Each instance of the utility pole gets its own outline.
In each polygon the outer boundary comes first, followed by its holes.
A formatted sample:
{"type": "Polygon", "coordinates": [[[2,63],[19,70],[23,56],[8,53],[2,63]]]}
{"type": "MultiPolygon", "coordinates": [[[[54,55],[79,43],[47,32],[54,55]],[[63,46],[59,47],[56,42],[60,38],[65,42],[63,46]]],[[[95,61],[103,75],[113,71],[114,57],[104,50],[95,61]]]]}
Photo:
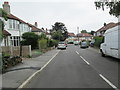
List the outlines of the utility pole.
{"type": "Polygon", "coordinates": [[[79,42],[79,27],[77,27],[78,39],[79,42]]]}

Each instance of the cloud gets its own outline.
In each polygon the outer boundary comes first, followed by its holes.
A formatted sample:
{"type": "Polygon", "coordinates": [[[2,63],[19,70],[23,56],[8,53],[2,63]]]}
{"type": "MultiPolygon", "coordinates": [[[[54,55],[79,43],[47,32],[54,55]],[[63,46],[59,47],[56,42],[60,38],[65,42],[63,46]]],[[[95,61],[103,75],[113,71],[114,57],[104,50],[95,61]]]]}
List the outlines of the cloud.
{"type": "Polygon", "coordinates": [[[28,22],[33,24],[37,21],[40,28],[42,27],[47,28],[51,28],[51,24],[52,25],[56,22],[63,22],[66,26],[68,30],[68,31],[72,32],[77,33],[77,29],[78,25],[80,29],[81,30],[85,29],[89,31],[92,30],[96,30],[103,26],[104,21],[105,22],[107,23],[112,22],[116,22],[118,21],[117,18],[114,17],[109,15],[108,10],[104,11],[100,10],[96,10],[93,0],[58,0],[39,0],[39,3],[37,0],[33,0],[31,1],[25,0],[25,2],[20,0],[9,0],[10,2],[11,10],[13,14],[19,17],[28,22]]]}

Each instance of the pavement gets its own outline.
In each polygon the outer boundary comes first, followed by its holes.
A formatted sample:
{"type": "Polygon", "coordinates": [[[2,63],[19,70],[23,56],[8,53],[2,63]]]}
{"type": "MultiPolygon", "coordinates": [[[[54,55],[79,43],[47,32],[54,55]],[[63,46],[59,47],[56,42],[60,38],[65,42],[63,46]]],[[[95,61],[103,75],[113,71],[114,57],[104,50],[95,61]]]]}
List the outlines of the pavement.
{"type": "Polygon", "coordinates": [[[22,63],[19,64],[6,70],[6,74],[5,72],[2,76],[2,88],[17,88],[25,81],[34,73],[39,70],[52,58],[52,57],[60,50],[54,49],[50,51],[49,51],[44,54],[42,54],[42,55],[35,58],[25,59],[23,59],[22,63]]]}

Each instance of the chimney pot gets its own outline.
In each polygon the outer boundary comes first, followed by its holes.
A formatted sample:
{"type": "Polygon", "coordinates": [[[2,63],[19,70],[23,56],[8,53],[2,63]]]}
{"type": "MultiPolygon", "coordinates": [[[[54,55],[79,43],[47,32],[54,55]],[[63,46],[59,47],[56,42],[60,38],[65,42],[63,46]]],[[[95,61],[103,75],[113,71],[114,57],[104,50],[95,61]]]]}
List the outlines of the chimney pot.
{"type": "Polygon", "coordinates": [[[36,21],[35,24],[36,28],[38,26],[36,21]]]}
{"type": "Polygon", "coordinates": [[[10,7],[9,2],[4,2],[3,6],[3,10],[8,14],[10,14],[10,7]]]}
{"type": "Polygon", "coordinates": [[[4,4],[9,4],[9,2],[4,2],[4,4]]]}

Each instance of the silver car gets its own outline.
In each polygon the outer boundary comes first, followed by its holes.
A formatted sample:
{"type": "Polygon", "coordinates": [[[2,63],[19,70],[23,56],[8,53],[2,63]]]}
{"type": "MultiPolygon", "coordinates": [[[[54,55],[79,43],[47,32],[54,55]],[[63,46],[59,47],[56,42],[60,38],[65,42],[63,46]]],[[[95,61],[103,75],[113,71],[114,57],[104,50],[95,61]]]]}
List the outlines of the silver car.
{"type": "Polygon", "coordinates": [[[87,42],[81,42],[80,47],[83,48],[88,48],[89,46],[87,42]]]}
{"type": "Polygon", "coordinates": [[[59,42],[57,48],[58,49],[66,49],[66,43],[64,42],[59,42]]]}

